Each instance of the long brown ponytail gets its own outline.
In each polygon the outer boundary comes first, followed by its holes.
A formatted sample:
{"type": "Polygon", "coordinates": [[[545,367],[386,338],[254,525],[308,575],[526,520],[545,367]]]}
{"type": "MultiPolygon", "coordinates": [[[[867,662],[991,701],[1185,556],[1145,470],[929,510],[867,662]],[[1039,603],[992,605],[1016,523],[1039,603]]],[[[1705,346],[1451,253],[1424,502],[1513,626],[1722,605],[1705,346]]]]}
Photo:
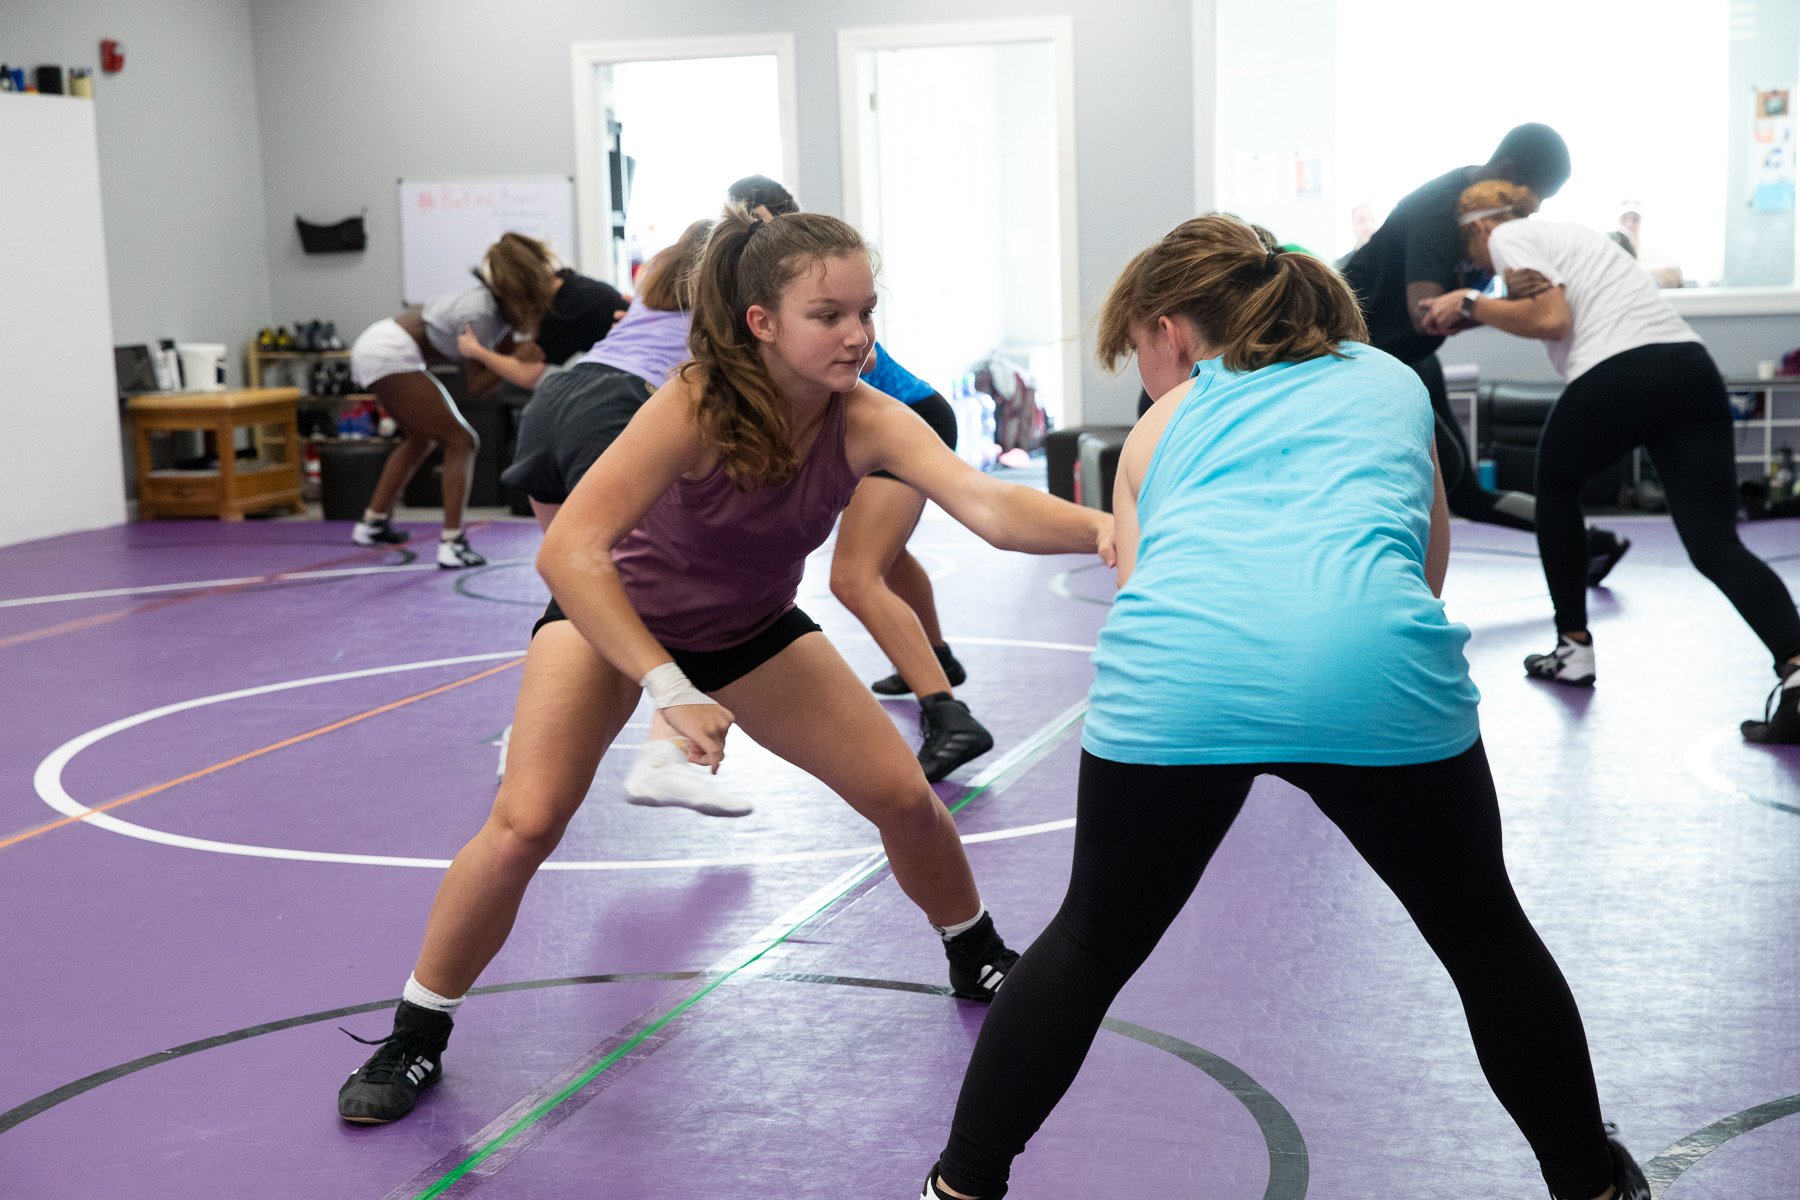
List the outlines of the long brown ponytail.
{"type": "Polygon", "coordinates": [[[682,378],[699,381],[703,389],[698,412],[701,429],[719,448],[721,463],[737,489],[745,491],[784,484],[799,470],[799,460],[789,440],[789,406],[771,379],[745,317],[752,305],[775,310],[785,289],[803,271],[837,257],[869,254],[861,235],[845,222],[823,214],[791,213],[766,221],[754,219],[741,204],[731,204],[712,228],[695,273],[689,346],[691,358],[681,369],[682,378]]]}
{"type": "Polygon", "coordinates": [[[1339,353],[1341,341],[1367,341],[1367,328],[1351,289],[1332,267],[1304,251],[1282,250],[1268,231],[1227,214],[1215,213],[1187,220],[1153,246],[1136,256],[1117,279],[1100,313],[1097,350],[1100,363],[1110,371],[1133,352],[1132,331],[1151,327],[1161,316],[1185,316],[1231,370],[1250,371],[1279,362],[1298,362],[1339,353]]]}

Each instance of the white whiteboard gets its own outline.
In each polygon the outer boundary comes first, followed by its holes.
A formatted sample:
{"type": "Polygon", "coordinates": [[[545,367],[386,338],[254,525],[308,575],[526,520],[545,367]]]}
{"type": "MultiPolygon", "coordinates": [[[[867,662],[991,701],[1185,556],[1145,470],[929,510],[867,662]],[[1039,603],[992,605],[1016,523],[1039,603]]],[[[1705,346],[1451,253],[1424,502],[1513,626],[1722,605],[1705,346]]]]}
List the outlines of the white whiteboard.
{"type": "Polygon", "coordinates": [[[572,180],[566,175],[484,179],[399,179],[399,194],[403,304],[416,304],[475,285],[470,273],[485,252],[505,231],[519,232],[546,242],[565,262],[576,262],[572,180]]]}

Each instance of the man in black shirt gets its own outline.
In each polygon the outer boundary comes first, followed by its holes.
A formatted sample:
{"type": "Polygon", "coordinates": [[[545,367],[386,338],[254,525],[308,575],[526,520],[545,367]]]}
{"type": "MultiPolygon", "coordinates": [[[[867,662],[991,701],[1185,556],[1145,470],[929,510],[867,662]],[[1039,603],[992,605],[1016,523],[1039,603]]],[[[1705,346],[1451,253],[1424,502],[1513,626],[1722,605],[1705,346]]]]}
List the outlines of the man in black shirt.
{"type": "MultiPolygon", "coordinates": [[[[1425,383],[1437,418],[1438,451],[1451,512],[1468,519],[1529,531],[1535,528],[1534,498],[1522,492],[1489,492],[1479,484],[1473,455],[1449,406],[1442,368],[1435,353],[1445,337],[1423,331],[1421,304],[1453,288],[1483,284],[1466,262],[1456,209],[1462,190],[1477,182],[1498,178],[1526,186],[1543,199],[1556,194],[1571,173],[1568,149],[1562,137],[1546,124],[1524,124],[1508,132],[1485,165],[1461,167],[1431,181],[1404,197],[1367,243],[1352,255],[1342,270],[1361,302],[1373,345],[1411,365],[1425,383]]],[[[1590,585],[1596,584],[1624,552],[1625,541],[1598,529],[1590,531],[1590,585]]]]}

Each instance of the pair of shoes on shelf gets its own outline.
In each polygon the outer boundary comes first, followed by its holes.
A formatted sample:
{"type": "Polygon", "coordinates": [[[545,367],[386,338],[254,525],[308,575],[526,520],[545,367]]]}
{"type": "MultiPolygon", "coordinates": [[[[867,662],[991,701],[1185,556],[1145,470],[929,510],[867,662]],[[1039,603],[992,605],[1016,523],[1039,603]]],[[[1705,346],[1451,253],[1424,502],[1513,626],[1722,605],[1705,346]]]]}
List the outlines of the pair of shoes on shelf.
{"type": "Polygon", "coordinates": [[[265,326],[259,332],[255,340],[259,349],[267,351],[276,349],[277,339],[277,334],[274,327],[265,326]]]}
{"type": "Polygon", "coordinates": [[[308,392],[314,396],[343,396],[353,394],[357,391],[348,361],[318,362],[313,364],[308,377],[308,392]]]}
{"type": "Polygon", "coordinates": [[[355,544],[366,547],[399,545],[408,541],[411,535],[408,531],[393,529],[390,518],[383,518],[376,521],[359,521],[353,526],[352,539],[355,544]]]}
{"type": "Polygon", "coordinates": [[[345,348],[343,340],[338,334],[334,322],[315,319],[297,323],[292,349],[303,352],[315,352],[338,351],[345,348]]]}
{"type": "Polygon", "coordinates": [[[436,562],[440,569],[459,569],[483,566],[487,564],[487,559],[471,548],[465,534],[458,534],[454,539],[439,539],[436,562]]]}
{"type": "Polygon", "coordinates": [[[360,1124],[384,1124],[401,1118],[413,1109],[421,1092],[442,1077],[441,1059],[454,1022],[448,1014],[401,1001],[395,1010],[393,1029],[388,1036],[375,1042],[346,1033],[354,1040],[380,1048],[348,1078],[338,1093],[338,1113],[344,1121],[360,1124]]]}
{"type": "MultiPolygon", "coordinates": [[[[966,670],[947,645],[940,645],[932,648],[952,688],[960,686],[966,681],[966,670]]],[[[874,682],[870,686],[872,691],[881,696],[901,696],[911,694],[912,690],[900,674],[896,673],[874,682]]]]}
{"type": "Polygon", "coordinates": [[[1595,527],[1588,530],[1589,563],[1587,569],[1586,583],[1589,588],[1598,587],[1631,547],[1631,541],[1607,530],[1595,527]]]}
{"type": "Polygon", "coordinates": [[[637,805],[653,807],[683,807],[709,816],[740,817],[753,812],[753,805],[731,795],[717,784],[706,769],[689,763],[684,744],[676,741],[660,739],[648,742],[628,772],[624,784],[627,802],[637,805]]]}
{"type": "Polygon", "coordinates": [[[988,752],[995,745],[991,734],[971,713],[964,702],[954,699],[947,691],[920,698],[920,724],[922,739],[918,759],[928,781],[935,784],[966,763],[988,752]]]}

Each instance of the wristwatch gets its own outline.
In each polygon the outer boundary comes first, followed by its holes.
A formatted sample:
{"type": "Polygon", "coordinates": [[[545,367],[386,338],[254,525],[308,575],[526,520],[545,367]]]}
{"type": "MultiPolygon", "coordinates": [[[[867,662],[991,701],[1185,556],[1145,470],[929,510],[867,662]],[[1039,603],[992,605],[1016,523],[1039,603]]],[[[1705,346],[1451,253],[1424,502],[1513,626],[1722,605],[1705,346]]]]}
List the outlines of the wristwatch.
{"type": "Polygon", "coordinates": [[[1460,312],[1463,317],[1470,320],[1474,320],[1475,305],[1480,295],[1476,289],[1466,289],[1460,303],[1460,312]]]}

